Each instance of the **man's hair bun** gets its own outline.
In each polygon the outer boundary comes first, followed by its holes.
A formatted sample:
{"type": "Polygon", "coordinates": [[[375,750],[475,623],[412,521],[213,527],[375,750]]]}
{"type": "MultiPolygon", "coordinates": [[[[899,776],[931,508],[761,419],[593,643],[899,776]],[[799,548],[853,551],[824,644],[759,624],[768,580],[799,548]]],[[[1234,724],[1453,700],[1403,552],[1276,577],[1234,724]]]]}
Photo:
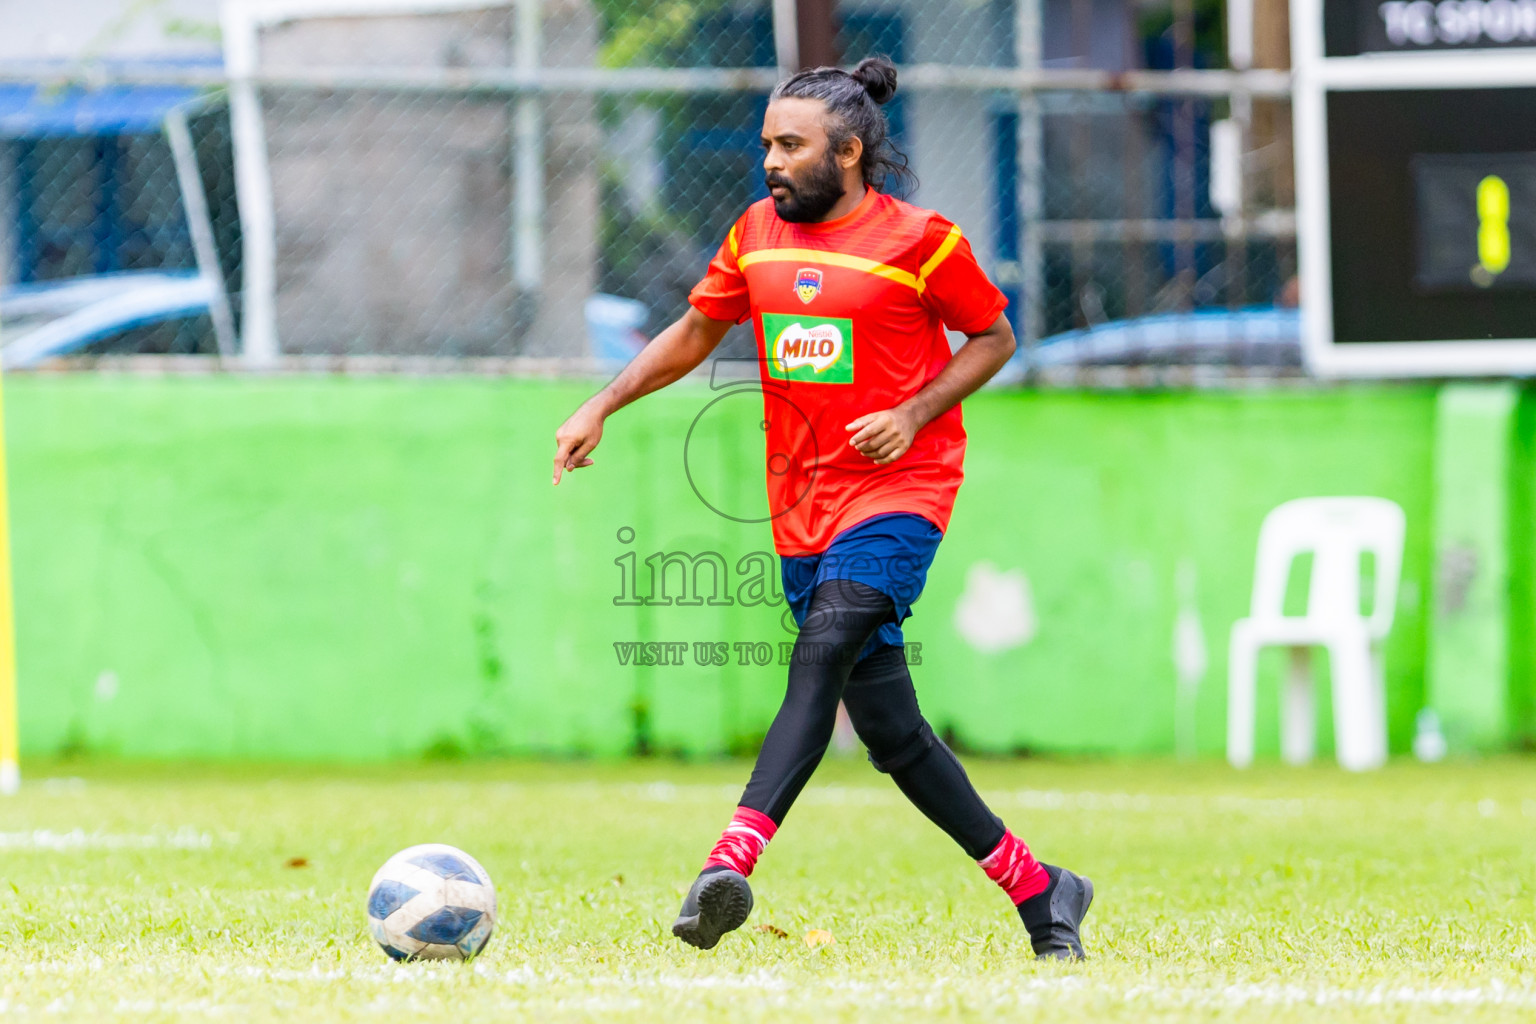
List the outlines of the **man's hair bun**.
{"type": "Polygon", "coordinates": [[[861,84],[876,104],[885,105],[894,95],[897,88],[897,68],[888,58],[877,56],[864,59],[851,71],[851,77],[861,84]]]}
{"type": "Polygon", "coordinates": [[[917,181],[908,168],[906,157],[891,142],[885,114],[879,107],[892,99],[897,89],[897,68],[887,57],[877,56],[860,61],[851,72],[837,67],[824,66],[801,71],[778,83],[770,95],[769,104],[784,99],[814,99],[826,106],[825,126],[832,151],[840,151],[849,138],[858,137],[863,145],[861,164],[865,184],[881,189],[889,177],[895,177],[910,192],[917,181]]]}

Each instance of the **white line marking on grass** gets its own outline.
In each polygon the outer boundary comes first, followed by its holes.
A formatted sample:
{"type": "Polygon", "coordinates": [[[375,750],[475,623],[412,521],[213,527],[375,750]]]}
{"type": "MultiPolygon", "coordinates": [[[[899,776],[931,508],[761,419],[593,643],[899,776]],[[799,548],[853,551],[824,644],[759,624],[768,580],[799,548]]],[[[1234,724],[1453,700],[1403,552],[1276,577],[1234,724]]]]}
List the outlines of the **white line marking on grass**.
{"type": "MultiPolygon", "coordinates": [[[[975,1012],[1047,1007],[1066,1000],[1162,1010],[1220,1011],[1248,1008],[1415,1007],[1536,1009],[1536,988],[1493,980],[1474,985],[1403,983],[1340,985],[1301,983],[1231,983],[1214,976],[1209,985],[1100,982],[1087,973],[1059,976],[966,976],[855,978],[841,972],[813,979],[764,968],[745,973],[696,974],[665,970],[588,971],[448,963],[380,964],[373,966],[285,968],[250,965],[208,965],[166,961],[150,964],[114,963],[94,957],[72,964],[25,965],[22,975],[87,973],[97,981],[114,972],[172,980],[221,977],[280,984],[360,984],[370,989],[366,1005],[378,1011],[420,1006],[465,984],[501,986],[496,999],[503,1008],[609,1011],[653,1005],[671,995],[749,997],[759,1005],[796,1013],[806,1010],[967,1010],[975,1012]]],[[[202,1000],[178,1002],[124,998],[117,1012],[231,1012],[234,1008],[202,1000]]],[[[88,1004],[73,996],[55,1010],[0,999],[0,1013],[80,1011],[88,1004]]]]}
{"type": "Polygon", "coordinates": [[[40,785],[45,792],[51,795],[72,794],[84,793],[87,784],[83,778],[75,777],[50,777],[39,780],[35,785],[40,785]]]}
{"type": "Polygon", "coordinates": [[[1536,1009],[1536,990],[1510,987],[1497,981],[1473,987],[1443,986],[1380,985],[1364,988],[1271,984],[1234,984],[1211,989],[1146,986],[1133,987],[1123,994],[1126,1001],[1145,1000],[1164,1005],[1199,1007],[1239,1008],[1250,1005],[1281,1006],[1509,1006],[1536,1009]]]}
{"type": "MultiPolygon", "coordinates": [[[[188,1014],[197,1017],[221,1016],[235,1014],[247,1015],[248,1008],[220,1004],[208,999],[176,1000],[130,999],[124,998],[112,1005],[111,1012],[141,1016],[148,1014],[188,1014]]],[[[104,1006],[88,1000],[82,1001],[70,996],[56,997],[39,1007],[8,999],[0,999],[0,1016],[8,1017],[40,1013],[52,1016],[103,1011],[104,1006]]]]}
{"type": "MultiPolygon", "coordinates": [[[[212,834],[187,826],[175,829],[142,834],[109,833],[97,831],[88,832],[79,828],[62,832],[49,829],[37,829],[25,831],[0,832],[0,849],[15,850],[36,850],[59,852],[93,849],[151,849],[206,850],[213,847],[215,841],[212,834]]],[[[225,841],[233,841],[234,836],[224,836],[225,841]]]]}
{"type": "MultiPolygon", "coordinates": [[[[1206,987],[1145,984],[1122,987],[1079,977],[1019,978],[990,989],[979,1002],[994,1005],[1037,1004],[1052,997],[1090,995],[1127,1003],[1148,1002],[1162,1006],[1208,1008],[1239,1008],[1250,1005],[1281,1006],[1508,1006],[1536,1009],[1536,989],[1511,987],[1495,980],[1479,986],[1421,986],[1384,984],[1367,988],[1248,983],[1206,987]]],[[[695,975],[660,972],[583,973],[522,967],[500,970],[480,962],[470,968],[477,977],[537,991],[564,986],[603,990],[590,996],[549,993],[563,1005],[595,1008],[614,1004],[613,990],[696,992],[754,992],[765,996],[795,993],[808,1002],[824,1003],[828,998],[841,1002],[925,1005],[958,997],[969,1001],[980,995],[975,977],[944,977],[915,981],[904,979],[873,981],[842,977],[822,985],[806,985],[765,969],[741,975],[695,975]]],[[[214,969],[211,973],[274,981],[353,981],[392,986],[457,981],[464,969],[455,963],[382,964],[375,968],[289,970],[253,967],[214,969]]]]}
{"type": "MultiPolygon", "coordinates": [[[[1183,813],[1239,814],[1252,817],[1291,819],[1320,815],[1349,816],[1368,805],[1376,810],[1392,805],[1392,801],[1313,797],[1255,797],[1232,794],[1187,795],[1024,789],[1010,791],[985,789],[981,793],[989,803],[1038,811],[1156,814],[1183,813]]],[[[647,784],[618,786],[626,796],[641,801],[660,803],[731,802],[740,796],[740,787],[699,784],[677,784],[662,779],[647,784]]],[[[894,787],[812,783],[797,800],[803,804],[827,806],[894,806],[906,800],[894,787]]],[[[1419,814],[1467,813],[1485,817],[1497,817],[1502,809],[1497,801],[1485,798],[1479,800],[1402,804],[1404,808],[1419,814]]],[[[1536,816],[1536,800],[1525,800],[1521,811],[1526,816],[1536,816]]]]}
{"type": "MultiPolygon", "coordinates": [[[[698,784],[677,785],[663,780],[643,785],[628,785],[620,788],[626,795],[644,801],[662,803],[737,801],[741,794],[741,785],[718,786],[698,784]]],[[[905,802],[905,797],[893,788],[833,785],[814,785],[803,792],[796,802],[823,805],[885,806],[905,802]]]]}
{"type": "MultiPolygon", "coordinates": [[[[1385,984],[1364,988],[1271,984],[1227,984],[1208,988],[1153,985],[1116,986],[1078,977],[1019,978],[982,994],[974,977],[945,977],[915,982],[903,979],[874,981],[840,978],[823,986],[808,986],[766,971],[737,976],[696,976],[665,973],[584,976],[556,971],[536,976],[545,985],[567,984],[606,989],[629,987],[645,990],[700,991],[755,991],[764,996],[780,996],[792,992],[813,1003],[825,1004],[828,1000],[863,1005],[875,1002],[899,1006],[947,1005],[955,999],[993,1005],[1037,1005],[1055,996],[1079,998],[1085,995],[1126,1003],[1149,1002],[1172,1007],[1239,1008],[1250,1005],[1283,1006],[1491,1006],[1536,1007],[1536,990],[1512,987],[1496,981],[1477,986],[1422,986],[1385,984]]],[[[528,973],[517,971],[504,979],[529,985],[528,973]]],[[[584,1003],[580,996],[561,996],[562,1004],[584,1003]]],[[[499,972],[487,971],[485,975],[497,980],[499,972]]],[[[603,1003],[609,996],[589,997],[603,1003]]]]}
{"type": "Polygon", "coordinates": [[[641,785],[624,785],[618,788],[625,794],[644,801],[662,803],[673,803],[683,800],[690,802],[715,801],[721,799],[735,800],[740,794],[740,786],[719,786],[699,784],[679,785],[663,780],[641,785]]]}
{"type": "Polygon", "coordinates": [[[1309,798],[1258,798],[1224,795],[1187,797],[1130,793],[1070,792],[1059,790],[1017,790],[1009,792],[984,794],[990,800],[1034,810],[1078,810],[1100,812],[1167,813],[1173,812],[1208,811],[1291,818],[1321,811],[1346,811],[1356,806],[1355,802],[1309,798]]]}
{"type": "MultiPolygon", "coordinates": [[[[1012,791],[985,790],[982,795],[990,802],[1040,811],[1069,811],[1155,813],[1206,811],[1290,818],[1320,811],[1348,812],[1359,806],[1358,802],[1312,798],[1258,798],[1230,795],[1194,796],[1153,795],[1137,793],[1021,789],[1012,791]]],[[[625,794],[643,801],[663,803],[732,801],[739,796],[740,787],[658,782],[620,787],[625,794]]],[[[887,806],[905,802],[905,798],[892,787],[858,786],[813,784],[803,792],[798,802],[827,806],[887,806]]]]}

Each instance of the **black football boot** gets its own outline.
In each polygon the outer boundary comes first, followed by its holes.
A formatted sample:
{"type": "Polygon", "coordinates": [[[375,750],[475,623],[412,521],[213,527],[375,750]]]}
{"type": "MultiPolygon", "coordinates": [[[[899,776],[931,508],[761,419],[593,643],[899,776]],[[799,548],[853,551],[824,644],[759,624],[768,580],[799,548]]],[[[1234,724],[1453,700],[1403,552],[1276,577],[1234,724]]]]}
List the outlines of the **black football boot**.
{"type": "Polygon", "coordinates": [[[738,928],[746,921],[753,907],[753,896],[747,879],[736,871],[720,866],[714,866],[701,873],[688,893],[672,929],[674,935],[690,945],[705,950],[713,948],[724,934],[738,928]]]}
{"type": "Polygon", "coordinates": [[[1086,957],[1079,930],[1093,899],[1094,891],[1091,881],[1068,870],[1043,864],[1051,882],[1045,890],[1019,904],[1018,911],[1029,933],[1036,959],[1082,960],[1086,957]]]}

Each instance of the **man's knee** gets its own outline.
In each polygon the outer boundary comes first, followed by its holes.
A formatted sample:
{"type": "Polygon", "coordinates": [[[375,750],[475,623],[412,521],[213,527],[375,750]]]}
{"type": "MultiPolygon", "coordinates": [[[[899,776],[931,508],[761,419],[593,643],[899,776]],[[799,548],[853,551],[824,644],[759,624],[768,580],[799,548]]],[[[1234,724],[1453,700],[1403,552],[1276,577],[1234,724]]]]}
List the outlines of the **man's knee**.
{"type": "Polygon", "coordinates": [[[914,763],[925,755],[934,742],[933,735],[920,713],[901,647],[884,645],[858,663],[843,694],[843,699],[854,729],[870,753],[870,760],[881,771],[890,772],[914,763]]]}
{"type": "Polygon", "coordinates": [[[870,762],[880,772],[890,774],[912,766],[927,756],[937,741],[927,721],[919,718],[916,726],[897,731],[889,728],[891,722],[881,723],[886,727],[878,730],[861,730],[856,718],[853,725],[867,748],[870,762]]]}

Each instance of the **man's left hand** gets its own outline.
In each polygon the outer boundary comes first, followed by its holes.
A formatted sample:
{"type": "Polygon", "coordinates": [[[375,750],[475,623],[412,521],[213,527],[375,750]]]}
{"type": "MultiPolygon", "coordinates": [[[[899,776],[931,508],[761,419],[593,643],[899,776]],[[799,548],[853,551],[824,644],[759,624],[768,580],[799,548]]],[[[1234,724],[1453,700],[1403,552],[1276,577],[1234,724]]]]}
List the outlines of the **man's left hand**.
{"type": "Polygon", "coordinates": [[[912,414],[897,408],[862,415],[847,425],[846,429],[854,432],[849,443],[861,453],[881,465],[891,464],[910,448],[919,426],[912,414]]]}

